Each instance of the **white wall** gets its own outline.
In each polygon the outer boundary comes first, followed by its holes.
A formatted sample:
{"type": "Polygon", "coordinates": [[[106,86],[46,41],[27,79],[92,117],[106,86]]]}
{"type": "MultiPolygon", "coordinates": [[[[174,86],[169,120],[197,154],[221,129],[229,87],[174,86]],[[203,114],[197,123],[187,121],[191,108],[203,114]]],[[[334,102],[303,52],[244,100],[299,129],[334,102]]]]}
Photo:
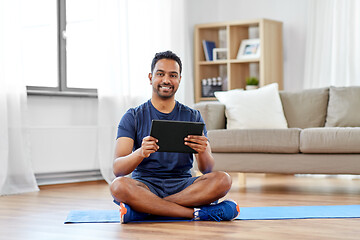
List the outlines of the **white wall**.
{"type": "MultiPolygon", "coordinates": [[[[311,0],[188,0],[187,5],[187,15],[189,20],[188,29],[188,33],[193,35],[193,28],[194,24],[222,21],[243,20],[265,18],[281,21],[283,22],[283,39],[284,61],[284,90],[298,90],[303,89],[305,50],[306,29],[308,2],[311,0]]],[[[189,43],[192,49],[192,43],[189,43]]]]}

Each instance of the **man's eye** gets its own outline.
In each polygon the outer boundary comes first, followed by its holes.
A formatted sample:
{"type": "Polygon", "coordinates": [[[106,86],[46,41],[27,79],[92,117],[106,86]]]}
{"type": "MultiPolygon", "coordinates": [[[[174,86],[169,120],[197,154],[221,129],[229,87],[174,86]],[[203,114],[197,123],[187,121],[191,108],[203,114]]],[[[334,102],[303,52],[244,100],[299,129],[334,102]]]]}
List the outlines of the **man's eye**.
{"type": "Polygon", "coordinates": [[[157,73],[158,76],[164,76],[164,74],[162,73],[157,73]]]}
{"type": "Polygon", "coordinates": [[[170,75],[170,77],[175,78],[178,76],[176,75],[170,75]]]}

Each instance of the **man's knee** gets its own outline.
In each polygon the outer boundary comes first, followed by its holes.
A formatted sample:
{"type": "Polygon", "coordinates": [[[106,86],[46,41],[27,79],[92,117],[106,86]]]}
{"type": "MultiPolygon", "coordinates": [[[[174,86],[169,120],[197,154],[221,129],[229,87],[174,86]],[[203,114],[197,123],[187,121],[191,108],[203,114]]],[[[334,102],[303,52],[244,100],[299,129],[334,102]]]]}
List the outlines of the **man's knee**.
{"type": "Polygon", "coordinates": [[[130,184],[131,184],[128,178],[126,177],[119,177],[115,179],[114,179],[110,186],[110,190],[112,195],[116,200],[121,201],[125,201],[125,197],[130,195],[128,194],[131,193],[130,188],[130,184]]]}
{"type": "Polygon", "coordinates": [[[220,171],[216,172],[213,172],[213,176],[215,180],[217,185],[217,189],[219,189],[221,191],[228,192],[230,189],[232,184],[232,180],[230,175],[228,173],[220,171]]]}

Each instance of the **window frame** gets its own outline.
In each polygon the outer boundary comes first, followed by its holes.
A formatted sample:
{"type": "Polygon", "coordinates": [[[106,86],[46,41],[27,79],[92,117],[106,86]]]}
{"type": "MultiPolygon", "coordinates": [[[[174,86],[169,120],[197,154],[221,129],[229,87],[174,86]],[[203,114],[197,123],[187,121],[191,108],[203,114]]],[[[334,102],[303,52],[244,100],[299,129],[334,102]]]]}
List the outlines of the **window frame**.
{"type": "Polygon", "coordinates": [[[68,96],[91,97],[97,98],[97,89],[93,88],[71,88],[67,87],[67,65],[66,40],[66,0],[57,0],[57,41],[58,63],[58,87],[33,86],[26,86],[28,95],[58,96],[68,96]]]}

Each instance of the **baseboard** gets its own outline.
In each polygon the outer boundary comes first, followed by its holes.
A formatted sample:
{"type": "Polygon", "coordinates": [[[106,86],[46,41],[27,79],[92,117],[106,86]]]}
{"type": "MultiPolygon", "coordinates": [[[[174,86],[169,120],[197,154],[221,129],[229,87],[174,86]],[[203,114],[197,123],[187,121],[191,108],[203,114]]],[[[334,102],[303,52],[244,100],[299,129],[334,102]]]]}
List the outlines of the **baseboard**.
{"type": "Polygon", "coordinates": [[[346,179],[360,179],[360,175],[344,174],[295,174],[295,177],[301,177],[318,178],[329,178],[346,179]]]}
{"type": "Polygon", "coordinates": [[[100,170],[90,170],[86,171],[82,171],[66,172],[48,173],[45,173],[35,174],[36,179],[37,183],[39,186],[43,185],[62,184],[67,183],[82,182],[99,180],[103,180],[100,170]]]}

